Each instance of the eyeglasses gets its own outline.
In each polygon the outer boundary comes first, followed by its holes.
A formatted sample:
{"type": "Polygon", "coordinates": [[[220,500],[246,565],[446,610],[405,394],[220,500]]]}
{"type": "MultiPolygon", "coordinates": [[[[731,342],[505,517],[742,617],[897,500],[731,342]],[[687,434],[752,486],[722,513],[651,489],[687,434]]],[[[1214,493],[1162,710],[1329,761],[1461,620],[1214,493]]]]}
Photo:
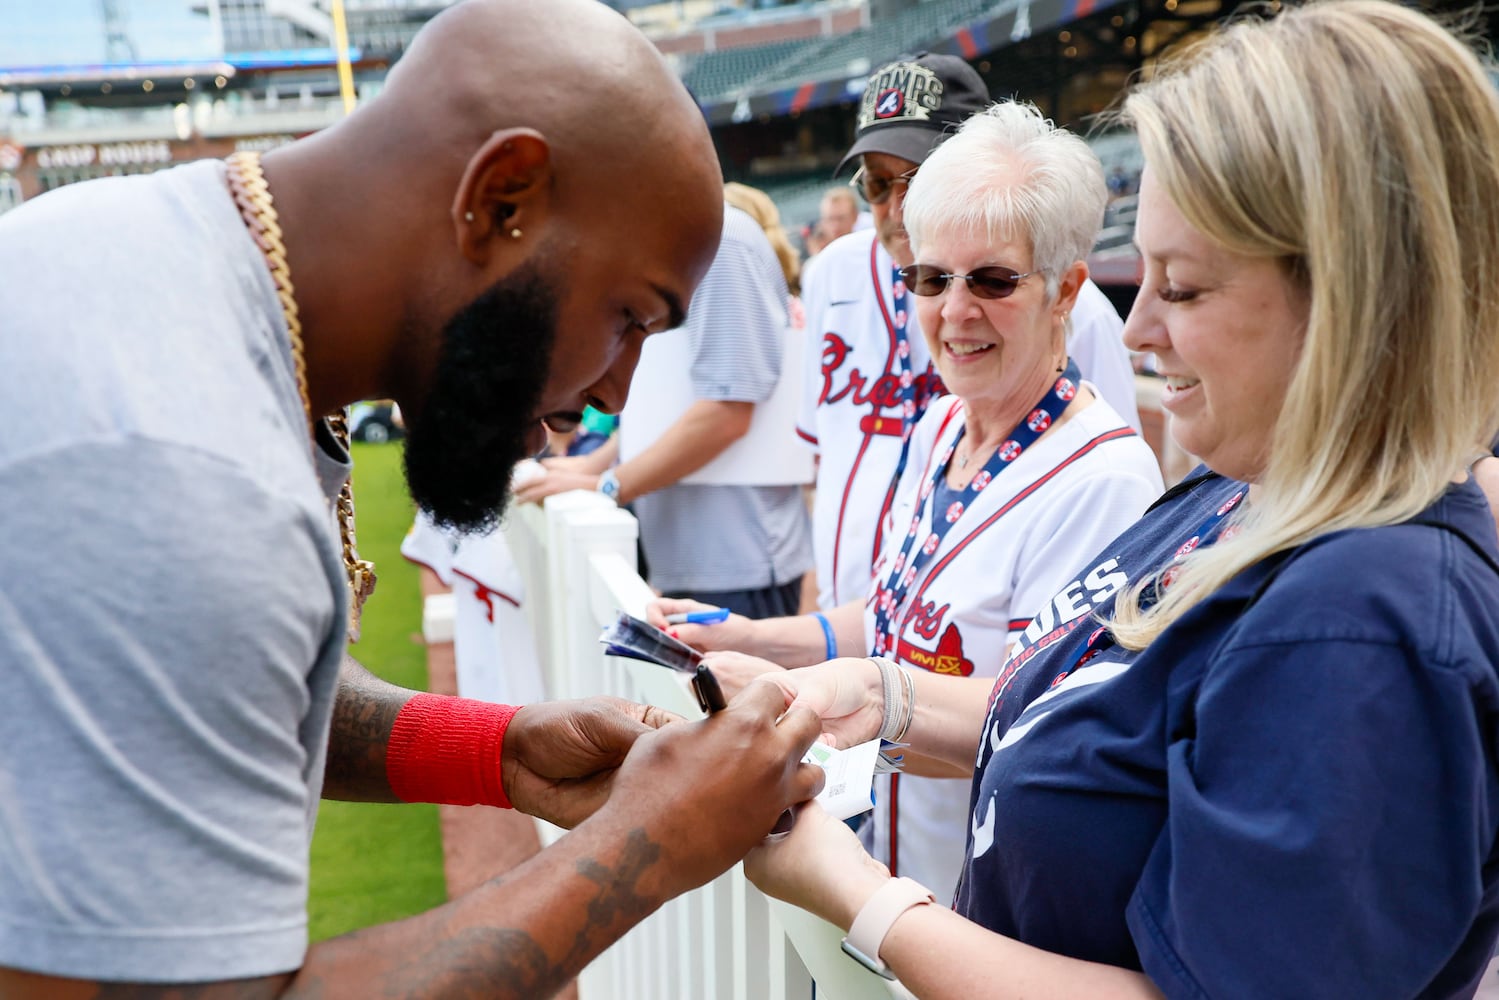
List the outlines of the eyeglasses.
{"type": "Polygon", "coordinates": [[[870,175],[862,165],[849,181],[849,185],[857,190],[863,199],[870,205],[883,204],[891,195],[896,185],[909,185],[915,174],[915,169],[906,174],[894,177],[870,175]]]}
{"type": "Polygon", "coordinates": [[[1042,273],[1040,270],[1024,273],[1017,272],[1010,268],[996,265],[981,267],[968,274],[945,273],[939,265],[915,264],[900,269],[899,273],[909,289],[916,295],[929,297],[942,294],[946,289],[950,280],[957,279],[967,281],[971,294],[980,299],[1001,299],[1012,295],[1023,279],[1042,273]]]}

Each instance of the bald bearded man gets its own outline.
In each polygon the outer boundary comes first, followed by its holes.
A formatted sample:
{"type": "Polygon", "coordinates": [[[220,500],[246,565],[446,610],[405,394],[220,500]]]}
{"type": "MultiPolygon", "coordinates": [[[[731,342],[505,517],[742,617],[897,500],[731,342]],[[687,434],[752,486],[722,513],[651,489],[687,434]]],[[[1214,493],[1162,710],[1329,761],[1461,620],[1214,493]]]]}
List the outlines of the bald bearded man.
{"type": "Polygon", "coordinates": [[[414,693],[378,681],[344,656],[348,582],[359,583],[327,504],[350,470],[324,416],[359,398],[394,397],[408,417],[407,474],[413,497],[441,523],[487,525],[502,507],[512,462],[541,445],[541,420],[566,427],[586,405],[619,410],[645,336],[677,326],[718,242],[723,201],[716,158],[698,109],[652,47],[627,21],[592,0],[468,0],[436,18],[418,37],[378,98],[332,129],[263,157],[201,162],[150,176],[85,182],[41,197],[0,219],[0,269],[7,281],[0,335],[0,482],[8,526],[0,598],[0,995],[6,997],[545,997],[660,903],[719,874],[763,838],[783,809],[816,793],[821,772],[798,762],[820,725],[766,686],[701,724],[670,723],[653,710],[608,699],[508,708],[414,693]],[[577,828],[517,870],[431,912],[307,947],[307,845],[319,797],[507,804],[577,828]]]}

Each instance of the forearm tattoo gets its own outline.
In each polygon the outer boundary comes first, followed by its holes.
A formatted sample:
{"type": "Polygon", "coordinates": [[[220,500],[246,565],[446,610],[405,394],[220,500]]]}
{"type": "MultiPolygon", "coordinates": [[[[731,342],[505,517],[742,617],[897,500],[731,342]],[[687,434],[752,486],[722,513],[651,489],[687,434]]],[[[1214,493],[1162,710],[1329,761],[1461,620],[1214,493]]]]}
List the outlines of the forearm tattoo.
{"type": "Polygon", "coordinates": [[[325,792],[328,796],[381,801],[394,801],[385,774],[386,748],[393,725],[408,692],[381,681],[357,665],[341,672],[329,736],[329,749],[325,773],[325,792]]]}
{"type": "MultiPolygon", "coordinates": [[[[580,972],[585,965],[656,908],[657,902],[642,891],[641,883],[647,872],[661,860],[662,850],[641,829],[628,834],[617,865],[611,867],[589,857],[577,861],[576,872],[597,888],[585,908],[585,919],[567,952],[555,961],[533,933],[513,928],[469,928],[443,937],[442,944],[386,981],[385,997],[441,997],[447,1000],[536,1000],[552,995],[580,972]]],[[[503,876],[491,884],[500,886],[508,880],[503,876]]]]}

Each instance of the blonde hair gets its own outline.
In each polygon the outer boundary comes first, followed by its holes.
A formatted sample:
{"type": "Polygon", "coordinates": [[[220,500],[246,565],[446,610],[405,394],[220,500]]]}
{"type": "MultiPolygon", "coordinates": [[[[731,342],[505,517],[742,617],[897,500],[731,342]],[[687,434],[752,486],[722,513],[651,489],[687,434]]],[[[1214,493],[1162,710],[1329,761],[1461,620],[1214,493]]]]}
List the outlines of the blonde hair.
{"type": "Polygon", "coordinates": [[[780,221],[779,212],[770,197],[761,190],[736,182],[729,182],[724,185],[724,198],[728,204],[749,214],[761,226],[777,256],[791,294],[799,294],[800,255],[792,245],[780,221]]]}
{"type": "Polygon", "coordinates": [[[1188,556],[1158,604],[1141,611],[1140,596],[1158,577],[1138,581],[1119,601],[1112,628],[1120,644],[1139,650],[1242,569],[1335,530],[1400,523],[1420,513],[1441,495],[1499,426],[1499,100],[1482,63],[1464,43],[1427,17],[1383,0],[1330,0],[1290,10],[1272,20],[1235,23],[1168,64],[1127,99],[1123,113],[1137,129],[1151,175],[1194,228],[1231,253],[1278,260],[1309,309],[1303,343],[1250,508],[1235,515],[1236,534],[1188,556]]]}
{"type": "Polygon", "coordinates": [[[1083,139],[1052,123],[1032,104],[1009,101],[995,103],[965,120],[957,133],[932,152],[911,183],[902,209],[903,222],[916,250],[939,233],[981,236],[992,241],[1022,241],[1032,250],[1032,266],[1046,273],[1048,298],[1056,296],[1063,271],[1089,255],[1100,229],[1108,199],[1101,161],[1083,139]]]}

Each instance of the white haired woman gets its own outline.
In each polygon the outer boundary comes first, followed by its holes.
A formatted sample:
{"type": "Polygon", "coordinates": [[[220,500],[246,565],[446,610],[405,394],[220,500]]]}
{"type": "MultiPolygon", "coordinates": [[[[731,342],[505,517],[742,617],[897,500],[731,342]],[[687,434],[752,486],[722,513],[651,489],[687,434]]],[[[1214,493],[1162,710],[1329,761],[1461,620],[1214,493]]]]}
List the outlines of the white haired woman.
{"type": "MultiPolygon", "coordinates": [[[[937,908],[861,854],[841,826],[808,807],[784,843],[756,852],[747,867],[760,886],[847,927],[862,953],[889,966],[918,997],[1104,996],[1397,998],[1472,996],[1494,950],[1499,914],[1499,546],[1484,497],[1467,473],[1499,422],[1499,98],[1478,59],[1431,19],[1382,0],[1332,0],[1228,28],[1162,69],[1124,105],[1147,154],[1136,235],[1146,271],[1125,340],[1158,356],[1178,441],[1207,464],[1075,576],[1133,581],[1074,628],[1034,626],[986,697],[916,680],[912,743],[932,757],[975,766],[970,840],[954,912],[937,908]]],[[[815,707],[840,739],[864,739],[881,724],[881,673],[865,661],[845,660],[775,677],[790,697],[815,707]]]]}
{"type": "MultiPolygon", "coordinates": [[[[843,652],[873,654],[935,678],[992,678],[1024,624],[1040,613],[1073,567],[1134,520],[1162,489],[1152,451],[1079,376],[1065,349],[1068,315],[1088,271],[1083,259],[1092,247],[1107,196],[1100,163],[1083,140],[1051,124],[1032,106],[1003,102],[972,118],[926,160],[903,205],[916,263],[900,272],[949,395],[932,404],[912,433],[868,596],[822,614],[678,629],[681,637],[704,648],[756,655],[714,654],[707,662],[732,690],[762,671],[815,664],[843,652]]],[[[947,764],[929,765],[912,757],[905,775],[881,780],[873,823],[867,827],[871,848],[892,870],[921,879],[948,901],[956,885],[967,829],[968,781],[947,764]]],[[[663,599],[651,608],[654,621],[701,606],[663,599]]]]}

